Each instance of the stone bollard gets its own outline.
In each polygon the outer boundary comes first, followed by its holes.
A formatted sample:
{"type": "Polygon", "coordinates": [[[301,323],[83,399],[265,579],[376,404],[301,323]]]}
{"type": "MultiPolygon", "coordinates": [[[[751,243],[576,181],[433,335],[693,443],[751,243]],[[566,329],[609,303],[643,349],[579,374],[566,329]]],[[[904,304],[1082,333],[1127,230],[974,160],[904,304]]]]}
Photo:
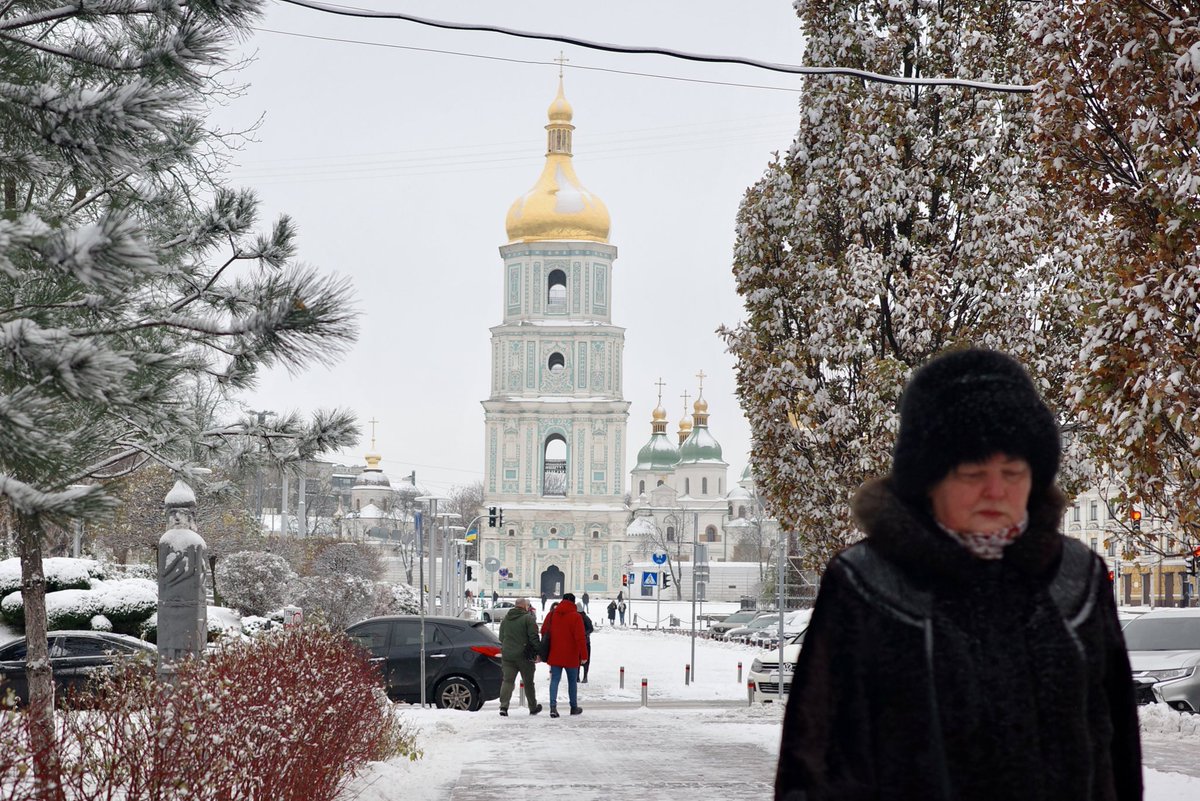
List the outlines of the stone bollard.
{"type": "Polygon", "coordinates": [[[518,693],[518,706],[525,708],[527,704],[527,701],[525,697],[524,684],[523,680],[520,680],[519,684],[518,693]]]}
{"type": "Polygon", "coordinates": [[[737,682],[740,683],[742,682],[742,677],[743,665],[740,660],[737,664],[737,682]]]}
{"type": "Polygon", "coordinates": [[[619,688],[623,690],[625,683],[625,669],[622,665],[619,671],[619,688]]]}
{"type": "Polygon", "coordinates": [[[206,543],[194,529],[195,494],[184,481],[177,481],[164,499],[169,528],[158,541],[157,671],[160,678],[171,679],[179,662],[200,656],[207,641],[207,608],[205,585],[208,564],[206,543]]]}
{"type": "Polygon", "coordinates": [[[752,706],[754,702],[754,696],[756,685],[754,680],[750,680],[747,682],[748,702],[748,706],[752,706]]]}
{"type": "Polygon", "coordinates": [[[648,680],[643,677],[641,681],[641,706],[645,707],[648,706],[648,680]]]}
{"type": "Polygon", "coordinates": [[[691,668],[690,664],[685,664],[685,686],[690,685],[690,678],[691,668]]]}

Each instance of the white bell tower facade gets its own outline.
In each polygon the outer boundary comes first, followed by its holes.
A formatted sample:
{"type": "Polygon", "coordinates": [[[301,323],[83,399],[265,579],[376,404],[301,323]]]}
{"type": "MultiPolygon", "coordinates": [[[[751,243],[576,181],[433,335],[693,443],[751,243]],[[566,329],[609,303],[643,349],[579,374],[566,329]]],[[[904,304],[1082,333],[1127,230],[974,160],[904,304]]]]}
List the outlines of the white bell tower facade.
{"type": "Polygon", "coordinates": [[[620,588],[624,562],[626,432],[629,406],[622,391],[624,329],[612,324],[612,281],[617,249],[607,241],[611,221],[603,202],[580,185],[572,166],[572,108],[564,98],[561,76],[557,95],[548,112],[546,164],[535,186],[514,202],[505,221],[509,242],[499,249],[503,260],[502,323],[491,329],[491,392],[482,403],[485,411],[485,505],[503,508],[502,525],[481,530],[481,560],[498,568],[484,573],[482,591],[501,595],[556,598],[565,592],[615,595],[620,588]]]}

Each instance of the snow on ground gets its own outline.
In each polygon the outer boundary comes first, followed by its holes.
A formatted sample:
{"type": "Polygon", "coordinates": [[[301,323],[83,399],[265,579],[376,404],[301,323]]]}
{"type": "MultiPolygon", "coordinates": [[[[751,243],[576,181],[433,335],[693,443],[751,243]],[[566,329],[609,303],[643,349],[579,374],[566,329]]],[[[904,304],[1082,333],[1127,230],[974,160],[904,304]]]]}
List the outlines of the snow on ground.
{"type": "MultiPolygon", "coordinates": [[[[593,636],[594,661],[588,684],[579,685],[581,717],[566,716],[565,679],[559,693],[560,720],[547,717],[548,667],[537,666],[537,697],[547,710],[531,718],[514,697],[508,718],[500,718],[496,700],[474,714],[399,704],[400,715],[420,731],[418,742],[425,755],[417,761],[398,760],[370,765],[343,794],[341,801],[490,801],[494,798],[590,801],[632,797],[687,801],[770,799],[778,750],[782,708],[776,705],[748,706],[744,679],[756,651],[748,647],[696,639],[696,682],[684,684],[684,667],[691,657],[691,638],[657,631],[608,628],[606,619],[593,636]],[[649,707],[640,707],[640,681],[648,679],[649,707]],[[625,666],[625,688],[619,688],[619,667],[625,666]],[[738,682],[737,663],[743,664],[742,680],[738,682]]],[[[1145,778],[1147,801],[1191,801],[1200,796],[1200,732],[1194,724],[1200,717],[1183,716],[1161,707],[1142,710],[1148,756],[1145,778]],[[1175,769],[1187,769],[1196,776],[1179,774],[1175,769]]],[[[663,603],[663,616],[674,614],[688,620],[690,605],[663,603]]],[[[598,625],[606,602],[592,601],[593,618],[598,625]]],[[[654,620],[653,603],[642,605],[654,620]]],[[[648,619],[639,608],[640,623],[648,619]]]]}

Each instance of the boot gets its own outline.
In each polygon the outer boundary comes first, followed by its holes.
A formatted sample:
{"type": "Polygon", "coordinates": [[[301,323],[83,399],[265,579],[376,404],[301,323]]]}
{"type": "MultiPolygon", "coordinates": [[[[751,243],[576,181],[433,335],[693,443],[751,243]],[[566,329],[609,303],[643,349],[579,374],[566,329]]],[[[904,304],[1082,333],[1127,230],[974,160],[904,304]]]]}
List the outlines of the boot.
{"type": "Polygon", "coordinates": [[[572,707],[570,710],[570,715],[579,715],[583,713],[582,707],[572,707]]]}
{"type": "Polygon", "coordinates": [[[499,712],[500,716],[505,717],[509,716],[508,715],[508,710],[509,709],[501,707],[499,712]]]}
{"type": "Polygon", "coordinates": [[[551,705],[550,710],[550,718],[556,718],[560,717],[556,707],[551,705]]]}
{"type": "Polygon", "coordinates": [[[531,716],[539,714],[543,708],[542,704],[538,703],[535,707],[531,708],[529,713],[531,716]]]}

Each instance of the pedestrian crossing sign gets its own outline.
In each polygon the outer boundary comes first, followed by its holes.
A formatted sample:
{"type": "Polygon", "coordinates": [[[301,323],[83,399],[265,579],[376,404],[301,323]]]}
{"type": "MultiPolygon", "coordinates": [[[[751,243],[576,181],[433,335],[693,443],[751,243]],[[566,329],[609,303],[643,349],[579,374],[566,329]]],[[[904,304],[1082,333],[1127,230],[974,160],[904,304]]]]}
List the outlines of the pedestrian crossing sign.
{"type": "Polygon", "coordinates": [[[641,586],[646,587],[658,587],[658,573],[653,571],[648,572],[644,571],[642,574],[642,579],[641,586]]]}

